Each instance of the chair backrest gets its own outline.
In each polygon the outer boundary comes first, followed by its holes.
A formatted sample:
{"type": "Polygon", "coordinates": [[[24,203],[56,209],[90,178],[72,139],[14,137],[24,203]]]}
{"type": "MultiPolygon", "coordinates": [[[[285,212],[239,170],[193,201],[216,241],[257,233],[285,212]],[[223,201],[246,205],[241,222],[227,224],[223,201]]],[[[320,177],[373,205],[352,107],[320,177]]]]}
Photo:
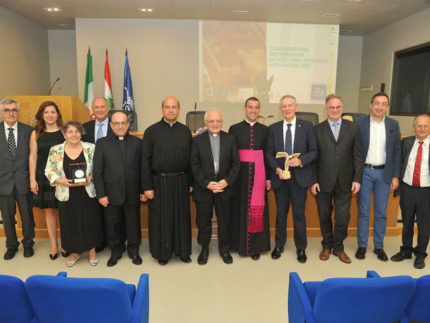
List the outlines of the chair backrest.
{"type": "Polygon", "coordinates": [[[205,111],[188,111],[186,115],[186,126],[193,132],[200,128],[205,127],[204,118],[205,111]]]}
{"type": "Polygon", "coordinates": [[[34,316],[30,301],[26,293],[23,281],[16,277],[4,275],[0,275],[0,322],[29,323],[34,316]]]}
{"type": "Polygon", "coordinates": [[[346,116],[348,116],[352,117],[352,121],[354,121],[359,118],[367,115],[363,113],[362,113],[344,112],[346,113],[342,113],[342,118],[346,116]]]}
{"type": "Polygon", "coordinates": [[[421,322],[430,322],[430,275],[426,275],[416,280],[416,288],[414,293],[405,311],[407,316],[411,320],[421,322]]]}
{"type": "Polygon", "coordinates": [[[353,323],[375,323],[394,322],[399,320],[413,294],[415,287],[415,281],[412,277],[406,276],[395,276],[397,277],[375,278],[370,279],[364,278],[331,278],[323,281],[318,289],[313,308],[314,316],[317,322],[344,323],[344,322],[353,323]]]}
{"type": "Polygon", "coordinates": [[[109,322],[130,322],[132,315],[132,306],[127,285],[123,282],[115,279],[103,278],[68,278],[56,276],[35,275],[28,278],[25,285],[26,290],[34,310],[36,316],[40,322],[61,323],[109,322]]]}
{"type": "Polygon", "coordinates": [[[303,120],[310,121],[315,127],[319,122],[319,117],[317,113],[309,112],[303,112],[299,111],[297,112],[296,113],[296,117],[303,120]]]}

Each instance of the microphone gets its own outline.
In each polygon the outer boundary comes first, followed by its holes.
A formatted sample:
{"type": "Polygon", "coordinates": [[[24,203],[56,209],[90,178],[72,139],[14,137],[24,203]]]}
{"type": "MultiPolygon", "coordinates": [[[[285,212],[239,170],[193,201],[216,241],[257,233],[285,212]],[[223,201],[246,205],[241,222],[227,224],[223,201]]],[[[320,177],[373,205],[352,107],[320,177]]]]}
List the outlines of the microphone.
{"type": "Polygon", "coordinates": [[[58,81],[60,81],[60,77],[58,77],[53,83],[50,89],[49,88],[48,96],[51,95],[51,92],[53,88],[58,81]]]}

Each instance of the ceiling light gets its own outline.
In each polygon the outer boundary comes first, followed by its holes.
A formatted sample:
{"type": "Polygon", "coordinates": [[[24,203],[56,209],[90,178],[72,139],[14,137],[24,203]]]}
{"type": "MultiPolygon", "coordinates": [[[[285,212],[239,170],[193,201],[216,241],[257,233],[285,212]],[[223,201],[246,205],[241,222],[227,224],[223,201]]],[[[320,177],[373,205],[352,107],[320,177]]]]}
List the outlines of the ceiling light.
{"type": "Polygon", "coordinates": [[[46,11],[51,12],[56,12],[61,11],[61,9],[57,7],[50,7],[46,8],[42,8],[46,11]]]}
{"type": "Polygon", "coordinates": [[[153,12],[153,9],[151,8],[140,8],[139,10],[143,12],[153,12]]]}
{"type": "Polygon", "coordinates": [[[338,13],[325,13],[324,16],[330,18],[338,17],[341,15],[338,13]]]}
{"type": "Polygon", "coordinates": [[[238,15],[244,15],[248,14],[248,10],[233,10],[232,13],[238,15]]]}

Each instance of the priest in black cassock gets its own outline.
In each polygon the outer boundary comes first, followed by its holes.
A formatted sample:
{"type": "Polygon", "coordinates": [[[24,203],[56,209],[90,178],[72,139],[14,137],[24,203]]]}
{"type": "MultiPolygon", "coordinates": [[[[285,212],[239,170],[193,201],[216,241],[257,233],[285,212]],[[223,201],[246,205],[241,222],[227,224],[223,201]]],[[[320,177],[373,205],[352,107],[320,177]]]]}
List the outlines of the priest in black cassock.
{"type": "Polygon", "coordinates": [[[166,265],[173,254],[180,257],[183,262],[187,263],[191,262],[191,228],[189,194],[192,190],[192,174],[189,164],[189,160],[192,138],[190,130],[184,125],[178,122],[177,118],[180,110],[180,102],[175,97],[168,97],[163,100],[161,109],[164,117],[158,122],[146,129],[144,136],[142,154],[142,183],[145,194],[149,201],[149,245],[151,254],[162,265],[166,265]]]}
{"type": "Polygon", "coordinates": [[[230,127],[229,134],[234,135],[239,150],[240,160],[240,172],[234,186],[235,194],[230,221],[231,227],[230,240],[232,251],[238,251],[241,256],[251,256],[252,259],[259,260],[261,252],[265,252],[270,250],[269,216],[266,189],[270,190],[271,184],[267,174],[264,158],[264,150],[266,146],[268,138],[268,127],[257,122],[258,115],[261,113],[259,98],[251,97],[246,100],[244,108],[245,116],[245,120],[230,127]]]}

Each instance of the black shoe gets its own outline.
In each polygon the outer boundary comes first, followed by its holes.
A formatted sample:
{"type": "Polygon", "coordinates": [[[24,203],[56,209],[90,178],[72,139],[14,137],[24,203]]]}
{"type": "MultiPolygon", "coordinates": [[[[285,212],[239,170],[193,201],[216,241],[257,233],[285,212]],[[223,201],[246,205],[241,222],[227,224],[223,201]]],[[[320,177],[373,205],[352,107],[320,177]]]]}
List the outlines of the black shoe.
{"type": "Polygon", "coordinates": [[[254,254],[250,256],[252,257],[251,258],[254,260],[259,260],[260,258],[260,254],[254,254]]]}
{"type": "Polygon", "coordinates": [[[231,264],[233,263],[233,259],[230,253],[228,252],[223,252],[225,253],[221,253],[221,257],[222,257],[224,263],[227,264],[231,264]]]}
{"type": "Polygon", "coordinates": [[[29,258],[33,256],[34,255],[34,251],[33,247],[24,247],[24,249],[23,254],[25,258],[29,258]]]}
{"type": "Polygon", "coordinates": [[[14,258],[15,254],[16,254],[18,249],[7,249],[6,253],[4,254],[4,258],[5,260],[9,260],[13,258],[14,258]]]}
{"type": "Polygon", "coordinates": [[[65,257],[66,258],[70,256],[70,252],[64,251],[66,252],[61,251],[62,258],[63,257],[65,257]]]}
{"type": "Polygon", "coordinates": [[[116,265],[118,261],[121,257],[122,256],[117,256],[112,253],[111,256],[108,261],[107,264],[108,267],[111,267],[116,265]]]}
{"type": "Polygon", "coordinates": [[[398,262],[403,261],[405,259],[411,259],[412,257],[413,256],[409,253],[406,253],[402,251],[399,252],[391,257],[391,261],[398,262]]]}
{"type": "Polygon", "coordinates": [[[138,253],[133,254],[130,258],[132,259],[132,263],[136,265],[141,265],[142,263],[142,259],[138,253]]]}
{"type": "Polygon", "coordinates": [[[281,254],[284,250],[283,248],[275,247],[271,254],[272,259],[276,259],[280,258],[281,254]]]}
{"type": "Polygon", "coordinates": [[[425,266],[425,258],[421,258],[423,257],[419,258],[416,258],[414,262],[414,265],[413,266],[417,269],[423,269],[425,266]]]}
{"type": "Polygon", "coordinates": [[[367,249],[363,247],[359,247],[356,252],[355,254],[355,258],[359,259],[360,260],[366,259],[365,258],[366,250],[367,249]]]}
{"type": "Polygon", "coordinates": [[[307,257],[304,249],[297,249],[297,258],[298,262],[303,263],[305,263],[307,261],[307,257]]]}
{"type": "Polygon", "coordinates": [[[50,259],[53,260],[54,260],[58,258],[58,253],[54,253],[56,254],[49,254],[50,259]]]}
{"type": "Polygon", "coordinates": [[[378,259],[385,262],[386,261],[388,261],[388,258],[384,250],[382,249],[376,249],[375,247],[374,252],[377,256],[378,259]]]}
{"type": "Polygon", "coordinates": [[[160,265],[166,265],[168,262],[168,260],[166,259],[159,259],[158,262],[160,265]]]}
{"type": "Polygon", "coordinates": [[[209,250],[208,247],[205,247],[203,246],[201,251],[198,257],[198,261],[197,259],[199,265],[205,265],[207,263],[209,254],[209,250]]]}
{"type": "Polygon", "coordinates": [[[180,260],[185,263],[191,263],[192,261],[191,257],[189,256],[185,257],[180,257],[180,260]]]}

